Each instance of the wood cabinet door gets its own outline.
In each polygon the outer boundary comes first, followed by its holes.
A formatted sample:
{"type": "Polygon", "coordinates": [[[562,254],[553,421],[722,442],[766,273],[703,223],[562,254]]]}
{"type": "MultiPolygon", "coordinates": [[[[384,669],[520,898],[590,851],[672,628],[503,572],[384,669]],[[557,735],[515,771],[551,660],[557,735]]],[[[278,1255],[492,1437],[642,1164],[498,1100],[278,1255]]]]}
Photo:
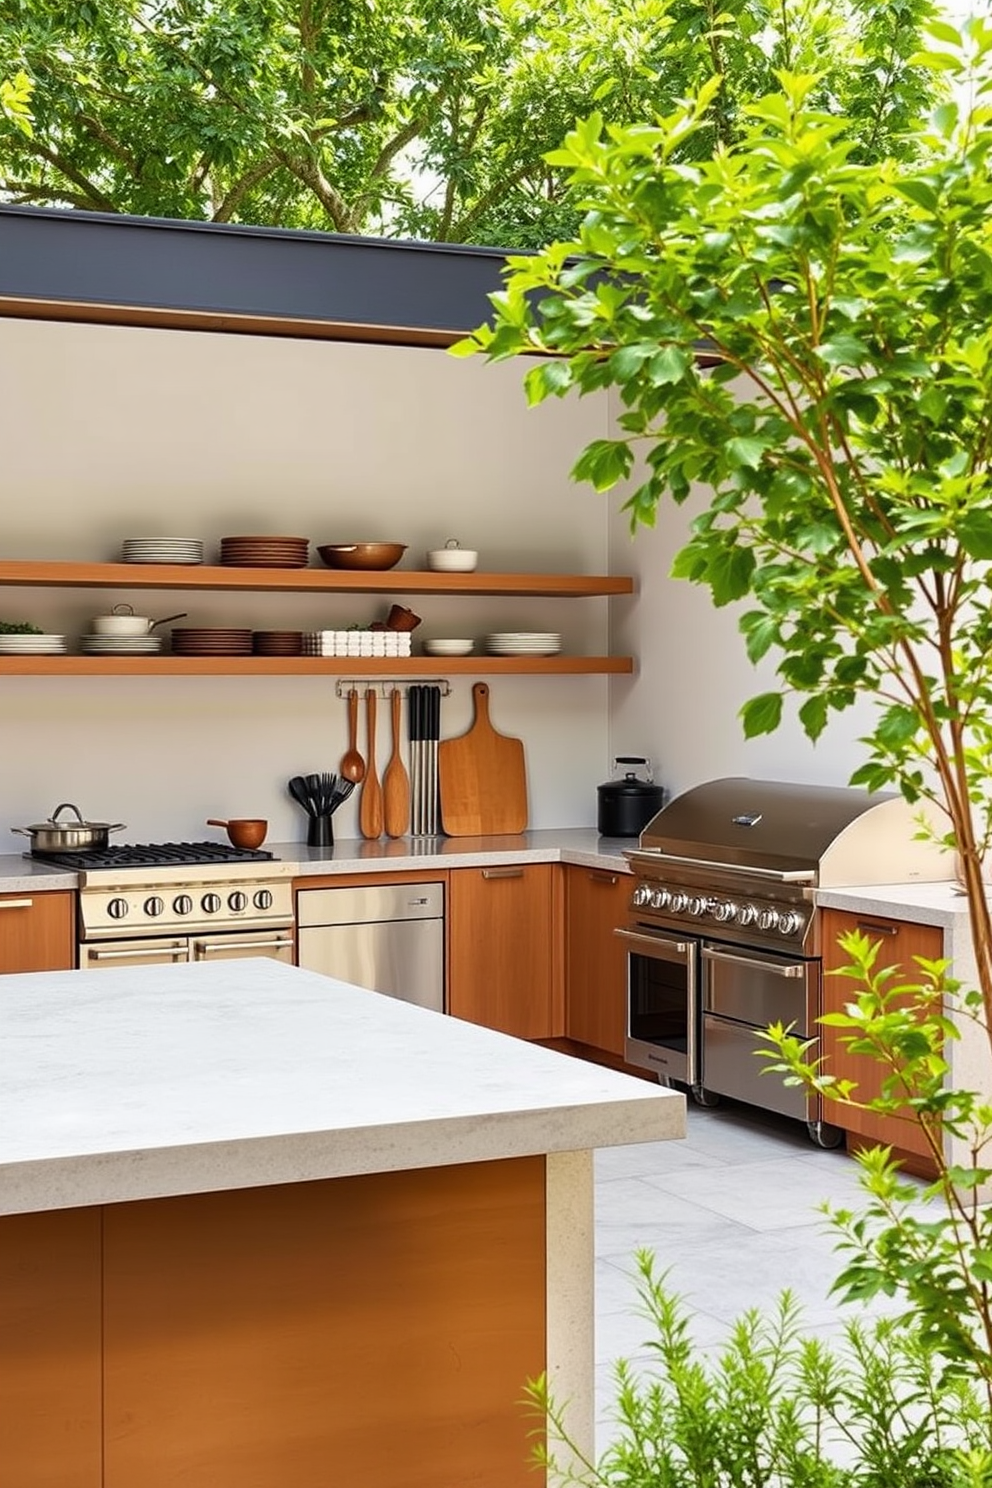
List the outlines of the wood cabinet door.
{"type": "MultiPolygon", "coordinates": [[[[849,960],[838,944],[838,936],[857,930],[882,943],[876,967],[898,966],[907,978],[916,970],[914,958],[939,959],[943,954],[943,933],[938,927],[829,909],[825,909],[822,918],[824,970],[824,1012],[839,1011],[857,995],[858,985],[849,978],[829,974],[832,969],[848,965],[849,960]]],[[[826,1108],[826,1119],[848,1131],[850,1147],[878,1144],[889,1145],[912,1158],[905,1164],[911,1171],[933,1173],[932,1158],[920,1128],[910,1113],[905,1118],[862,1111],[831,1101],[826,1108]]],[[[880,1092],[885,1069],[866,1056],[850,1054],[841,1041],[841,1031],[827,1027],[822,1029],[822,1043],[829,1073],[858,1082],[857,1098],[868,1100],[880,1092]]]]}
{"type": "Polygon", "coordinates": [[[0,973],[74,969],[75,964],[73,913],[73,893],[60,891],[32,892],[0,894],[0,973]]]}
{"type": "Polygon", "coordinates": [[[525,1039],[554,1037],[553,997],[554,939],[557,932],[553,902],[553,866],[549,864],[529,864],[516,866],[452,870],[449,881],[449,1011],[452,1015],[525,1039]]]}
{"type": "Polygon", "coordinates": [[[635,881],[631,874],[569,865],[565,871],[565,1007],[566,1037],[623,1058],[626,1022],[626,951],[623,943],[613,932],[625,923],[629,898],[635,881]]]}

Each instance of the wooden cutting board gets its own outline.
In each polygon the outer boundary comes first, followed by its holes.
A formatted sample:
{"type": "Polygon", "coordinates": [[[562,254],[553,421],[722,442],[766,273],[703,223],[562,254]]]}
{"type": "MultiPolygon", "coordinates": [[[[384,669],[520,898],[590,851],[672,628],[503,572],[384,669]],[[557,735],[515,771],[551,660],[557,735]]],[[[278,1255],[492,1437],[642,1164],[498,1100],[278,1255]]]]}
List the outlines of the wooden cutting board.
{"type": "Polygon", "coordinates": [[[443,832],[451,836],[463,836],[520,833],[526,829],[528,816],[525,758],[522,740],[499,734],[492,726],[489,715],[489,685],[481,682],[473,686],[475,716],[471,729],[461,737],[440,741],[438,760],[440,805],[443,832]]]}

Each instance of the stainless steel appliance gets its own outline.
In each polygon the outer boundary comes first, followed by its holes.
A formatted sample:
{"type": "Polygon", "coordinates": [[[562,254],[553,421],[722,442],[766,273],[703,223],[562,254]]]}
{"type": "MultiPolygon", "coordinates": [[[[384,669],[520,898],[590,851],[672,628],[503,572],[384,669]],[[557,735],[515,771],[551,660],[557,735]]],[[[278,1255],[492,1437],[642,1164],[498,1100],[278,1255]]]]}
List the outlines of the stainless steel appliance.
{"type": "Polygon", "coordinates": [[[78,871],[79,966],[85,969],[265,956],[291,963],[294,959],[294,922],[291,869],[266,851],[239,849],[215,842],[151,845],[120,845],[102,850],[44,854],[46,861],[78,871]]]}
{"type": "Polygon", "coordinates": [[[900,797],[842,788],[797,785],[734,777],[703,784],[670,801],[644,829],[637,849],[626,853],[635,877],[627,925],[617,930],[628,948],[627,1061],[690,1088],[699,1104],[709,1105],[723,1095],[806,1121],[813,1139],[823,1146],[837,1145],[842,1133],[823,1122],[820,1103],[763,1071],[760,1032],[778,1020],[806,1039],[814,1037],[822,1004],[820,932],[814,897],[817,887],[949,878],[949,860],[932,841],[918,839],[916,813],[900,797]]]}
{"type": "Polygon", "coordinates": [[[444,887],[440,882],[302,890],[298,894],[299,966],[437,1011],[444,1012],[444,887]]]}

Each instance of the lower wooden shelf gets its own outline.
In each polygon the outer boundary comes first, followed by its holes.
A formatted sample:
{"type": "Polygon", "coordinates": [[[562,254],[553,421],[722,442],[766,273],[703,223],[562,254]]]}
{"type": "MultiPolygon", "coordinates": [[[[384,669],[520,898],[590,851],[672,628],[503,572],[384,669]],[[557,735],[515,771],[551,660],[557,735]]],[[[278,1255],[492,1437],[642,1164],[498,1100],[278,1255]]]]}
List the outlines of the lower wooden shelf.
{"type": "Polygon", "coordinates": [[[129,676],[296,675],[429,676],[625,674],[633,673],[633,657],[569,656],[508,658],[483,656],[456,658],[420,657],[407,658],[369,657],[277,657],[249,656],[186,657],[170,655],[148,656],[9,656],[0,656],[0,677],[14,675],[61,676],[129,676]]]}

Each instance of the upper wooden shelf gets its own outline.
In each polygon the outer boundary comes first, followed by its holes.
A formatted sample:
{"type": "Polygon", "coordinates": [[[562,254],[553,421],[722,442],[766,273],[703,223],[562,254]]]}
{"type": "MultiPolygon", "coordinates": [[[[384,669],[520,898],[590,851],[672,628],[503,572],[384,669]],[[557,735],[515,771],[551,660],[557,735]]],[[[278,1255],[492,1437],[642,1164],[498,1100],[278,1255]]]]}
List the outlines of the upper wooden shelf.
{"type": "Polygon", "coordinates": [[[634,659],[624,656],[495,657],[484,655],[454,658],[421,656],[406,658],[359,657],[288,657],[238,656],[185,657],[167,653],[152,656],[36,655],[0,655],[0,677],[14,675],[57,676],[193,676],[324,675],[404,677],[631,674],[634,659]]]}
{"type": "Polygon", "coordinates": [[[285,569],[195,565],[169,565],[52,561],[0,560],[0,585],[63,587],[305,592],[520,596],[560,598],[632,594],[632,577],[610,575],[451,573],[397,569],[385,571],[348,571],[323,568],[285,569]]]}

